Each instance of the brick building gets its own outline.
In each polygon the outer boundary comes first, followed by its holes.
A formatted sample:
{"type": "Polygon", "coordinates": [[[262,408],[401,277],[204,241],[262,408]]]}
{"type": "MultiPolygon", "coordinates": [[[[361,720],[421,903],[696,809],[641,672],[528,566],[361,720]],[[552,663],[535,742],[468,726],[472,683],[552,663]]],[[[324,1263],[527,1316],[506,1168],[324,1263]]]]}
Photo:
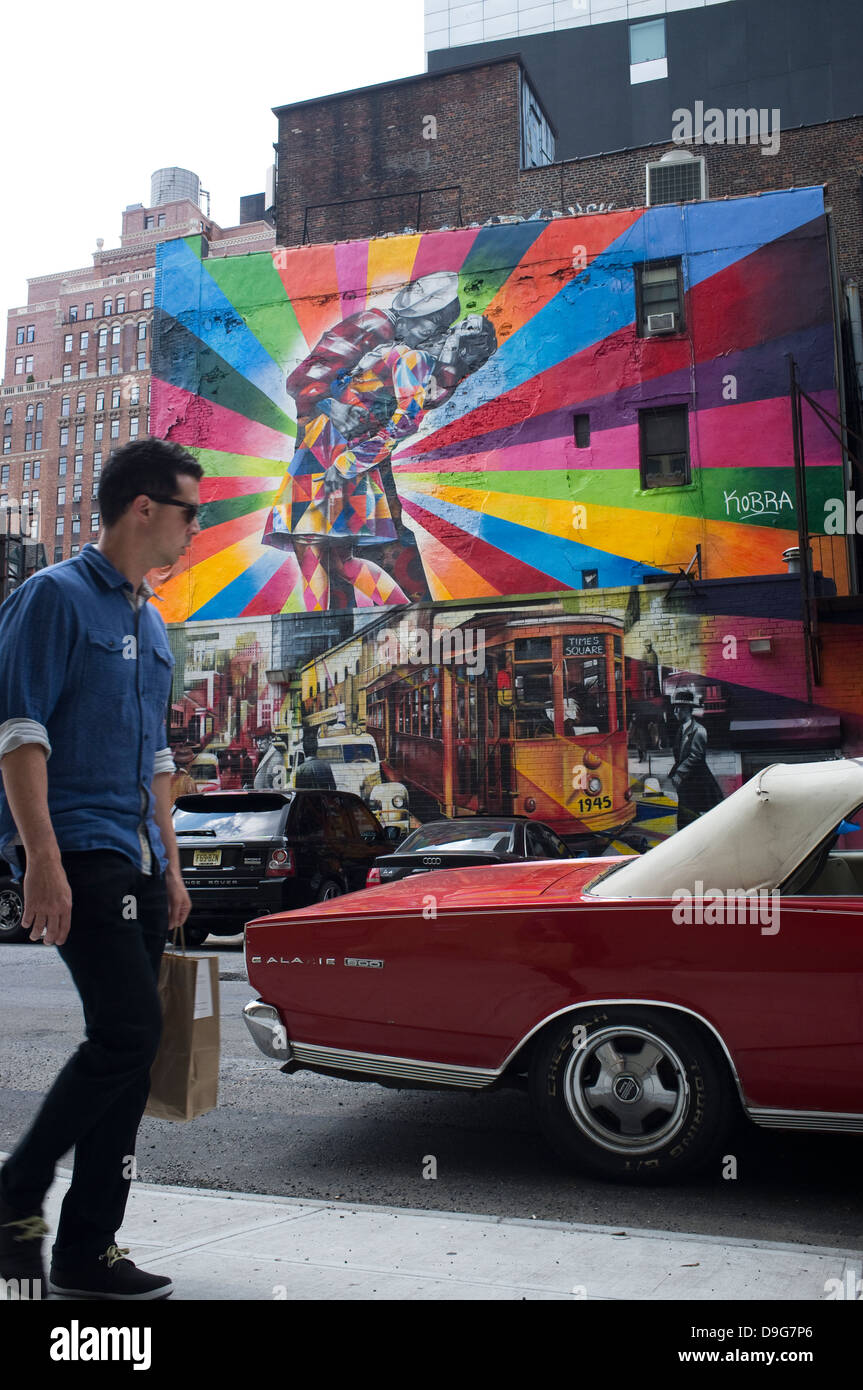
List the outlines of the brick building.
{"type": "Polygon", "coordinates": [[[114,447],[148,434],[155,249],[161,241],[203,231],[215,256],[273,245],[275,233],[264,218],[223,229],[199,208],[195,197],[174,195],[197,191],[198,179],[187,171],[163,170],[155,174],[150,207],[136,204],[124,210],[119,248],[106,249],[100,238],[91,265],[29,278],[27,304],[8,311],[5,368],[0,394],[2,417],[2,455],[0,459],[0,527],[13,534],[19,531],[44,544],[48,564],[68,557],[98,534],[99,518],[96,495],[101,467],[114,447]],[[188,175],[184,184],[165,176],[188,175]]]}

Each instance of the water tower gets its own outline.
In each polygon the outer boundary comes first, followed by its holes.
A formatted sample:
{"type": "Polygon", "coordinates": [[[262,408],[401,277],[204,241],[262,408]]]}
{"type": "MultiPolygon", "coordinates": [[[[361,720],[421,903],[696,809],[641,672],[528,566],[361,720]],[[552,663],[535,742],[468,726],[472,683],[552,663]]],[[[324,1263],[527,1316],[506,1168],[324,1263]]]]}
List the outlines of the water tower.
{"type": "Polygon", "coordinates": [[[157,169],[151,176],[150,206],[153,207],[183,200],[188,200],[194,203],[196,207],[200,205],[200,179],[194,172],[175,166],[157,169]]]}

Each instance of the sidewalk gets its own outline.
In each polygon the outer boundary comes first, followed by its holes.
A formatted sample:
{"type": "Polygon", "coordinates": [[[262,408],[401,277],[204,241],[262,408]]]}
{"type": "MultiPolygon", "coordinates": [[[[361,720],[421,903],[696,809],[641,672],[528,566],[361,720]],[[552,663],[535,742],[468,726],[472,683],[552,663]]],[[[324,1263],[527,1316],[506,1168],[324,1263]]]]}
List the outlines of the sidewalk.
{"type": "MultiPolygon", "coordinates": [[[[861,1274],[861,1252],[641,1230],[291,1199],[134,1182],[119,1242],[141,1268],[171,1275],[175,1300],[571,1300],[578,1297],[597,1300],[826,1300],[828,1279],[838,1280],[846,1298],[861,1274]]],[[[61,1168],[44,1212],[53,1232],[70,1174],[61,1168]]]]}

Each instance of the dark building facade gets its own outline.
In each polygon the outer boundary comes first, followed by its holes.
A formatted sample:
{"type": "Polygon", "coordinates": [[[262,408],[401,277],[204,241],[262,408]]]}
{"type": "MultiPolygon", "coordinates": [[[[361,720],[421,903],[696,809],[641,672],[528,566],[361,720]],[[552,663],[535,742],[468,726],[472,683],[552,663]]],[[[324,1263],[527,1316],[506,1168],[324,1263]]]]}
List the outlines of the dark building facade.
{"type": "Polygon", "coordinates": [[[453,64],[477,64],[508,55],[520,55],[532,75],[558,133],[557,154],[563,160],[670,140],[673,112],[702,100],[706,107],[778,110],[781,130],[847,119],[863,112],[859,56],[863,48],[863,6],[855,0],[734,0],[718,4],[582,27],[437,50],[428,54],[429,72],[452,68],[453,64]],[[645,81],[632,79],[633,29],[663,20],[667,76],[645,81]]]}

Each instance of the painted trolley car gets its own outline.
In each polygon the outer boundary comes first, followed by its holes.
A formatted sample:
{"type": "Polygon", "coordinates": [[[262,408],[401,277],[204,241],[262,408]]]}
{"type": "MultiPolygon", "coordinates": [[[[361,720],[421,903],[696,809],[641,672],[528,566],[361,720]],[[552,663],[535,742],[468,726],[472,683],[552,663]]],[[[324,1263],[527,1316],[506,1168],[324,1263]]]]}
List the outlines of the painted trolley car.
{"type": "Polygon", "coordinates": [[[476,813],[524,815],[541,820],[572,841],[608,835],[630,823],[636,812],[629,781],[622,622],[611,616],[541,614],[529,616],[475,614],[462,627],[466,638],[483,635],[484,661],[471,665],[451,660],[423,667],[411,662],[394,666],[367,686],[367,728],[376,741],[387,775],[409,785],[412,811],[422,820],[476,813]]]}

